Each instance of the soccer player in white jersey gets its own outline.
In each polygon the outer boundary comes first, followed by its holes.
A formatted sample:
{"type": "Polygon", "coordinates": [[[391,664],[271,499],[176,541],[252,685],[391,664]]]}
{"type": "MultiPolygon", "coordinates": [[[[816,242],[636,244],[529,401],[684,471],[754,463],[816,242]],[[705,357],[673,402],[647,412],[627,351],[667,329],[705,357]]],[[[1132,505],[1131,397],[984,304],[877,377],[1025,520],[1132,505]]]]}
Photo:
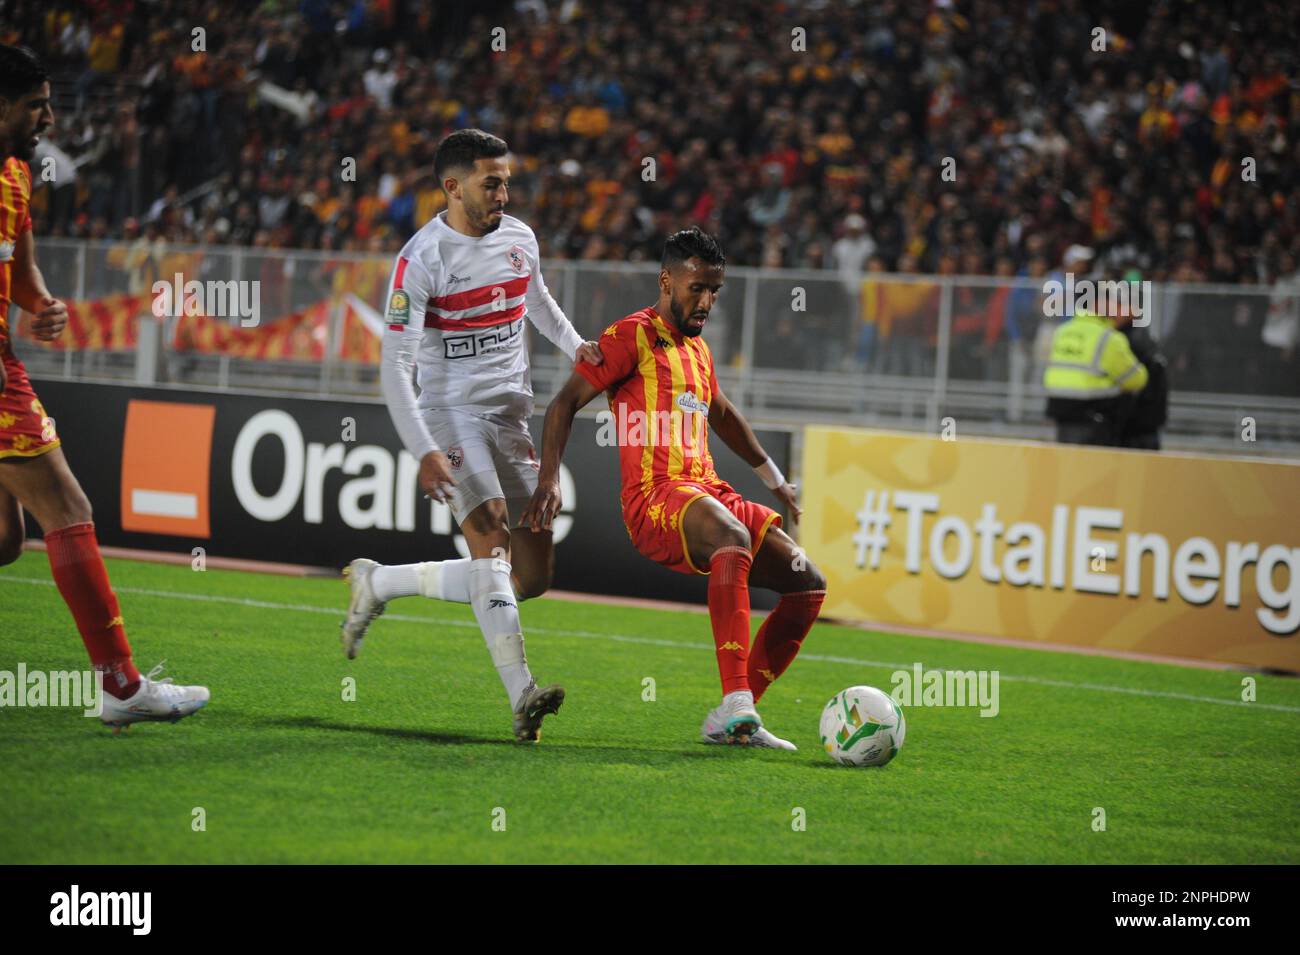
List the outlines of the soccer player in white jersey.
{"type": "Polygon", "coordinates": [[[524,324],[526,318],[571,359],[601,363],[600,347],[581,338],[548,291],[541,275],[537,240],[530,226],[505,213],[510,175],[507,143],[477,128],[453,132],[438,145],[434,169],[449,205],[410,239],[397,258],[388,291],[381,368],[382,389],[395,427],[406,449],[419,461],[419,485],[430,498],[448,503],[468,543],[469,559],[386,566],[361,557],[346,569],[352,595],[340,638],[348,658],[356,657],[368,628],[392,598],[418,596],[471,604],[512,706],[517,740],[537,741],[543,716],[556,712],[565,697],[561,685],[538,686],[527,666],[517,601],[542,594],[550,586],[554,560],[552,534],[516,526],[537,486],[538,462],[527,424],[534,405],[524,324]],[[410,384],[413,370],[419,382],[418,399],[410,384]]]}

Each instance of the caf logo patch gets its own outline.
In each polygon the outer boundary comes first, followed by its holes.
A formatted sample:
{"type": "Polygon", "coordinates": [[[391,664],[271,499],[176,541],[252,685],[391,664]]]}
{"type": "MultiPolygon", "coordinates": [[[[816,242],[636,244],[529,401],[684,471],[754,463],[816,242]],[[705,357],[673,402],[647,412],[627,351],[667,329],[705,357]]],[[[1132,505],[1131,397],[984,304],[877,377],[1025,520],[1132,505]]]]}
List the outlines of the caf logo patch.
{"type": "Polygon", "coordinates": [[[394,324],[405,325],[409,324],[410,314],[409,297],[402,289],[395,289],[390,296],[387,309],[387,324],[394,324]]]}

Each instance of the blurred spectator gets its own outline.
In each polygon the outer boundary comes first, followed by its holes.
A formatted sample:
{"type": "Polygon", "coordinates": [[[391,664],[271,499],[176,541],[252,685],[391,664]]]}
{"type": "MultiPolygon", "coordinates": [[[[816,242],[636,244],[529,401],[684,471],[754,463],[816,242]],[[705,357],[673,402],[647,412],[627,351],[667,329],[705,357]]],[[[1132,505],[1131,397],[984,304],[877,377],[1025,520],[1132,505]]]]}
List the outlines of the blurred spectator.
{"type": "Polygon", "coordinates": [[[1135,328],[1129,319],[1118,322],[1118,329],[1127,339],[1135,357],[1147,370],[1148,380],[1140,392],[1135,396],[1120,427],[1119,446],[1136,449],[1159,450],[1161,439],[1160,432],[1167,420],[1169,385],[1165,357],[1147,327],[1135,328]]]}
{"type": "Polygon", "coordinates": [[[1262,339],[1269,348],[1267,373],[1272,391],[1280,394],[1300,395],[1300,364],[1297,360],[1297,344],[1300,340],[1300,272],[1297,268],[1297,257],[1289,253],[1282,253],[1269,300],[1267,318],[1262,330],[1262,339]]]}

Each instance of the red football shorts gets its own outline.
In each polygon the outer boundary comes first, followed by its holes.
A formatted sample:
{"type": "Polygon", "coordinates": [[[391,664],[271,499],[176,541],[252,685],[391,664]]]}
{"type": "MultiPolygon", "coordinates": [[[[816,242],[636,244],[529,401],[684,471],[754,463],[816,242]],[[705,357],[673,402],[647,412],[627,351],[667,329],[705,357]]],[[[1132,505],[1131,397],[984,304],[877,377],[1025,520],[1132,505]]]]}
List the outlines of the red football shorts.
{"type": "Polygon", "coordinates": [[[623,515],[628,534],[638,551],[648,558],[677,572],[688,574],[709,574],[708,568],[698,568],[691,562],[684,534],[683,520],[686,510],[701,497],[710,496],[722,503],[749,531],[751,538],[751,553],[756,555],[770,526],[782,524],[780,515],[772,509],[745,499],[725,482],[716,484],[680,479],[657,483],[648,494],[642,494],[639,488],[623,502],[623,515]]]}
{"type": "Polygon", "coordinates": [[[6,380],[0,399],[0,459],[15,457],[35,457],[59,447],[61,443],[56,433],[54,421],[46,413],[35,393],[22,363],[7,349],[0,349],[6,380]]]}

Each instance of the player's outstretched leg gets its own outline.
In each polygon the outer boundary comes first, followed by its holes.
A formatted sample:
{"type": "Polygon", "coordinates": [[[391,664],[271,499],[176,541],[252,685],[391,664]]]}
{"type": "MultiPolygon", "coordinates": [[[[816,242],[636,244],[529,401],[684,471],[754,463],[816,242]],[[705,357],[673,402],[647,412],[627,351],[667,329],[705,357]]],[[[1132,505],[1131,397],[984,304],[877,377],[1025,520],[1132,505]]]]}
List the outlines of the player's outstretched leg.
{"type": "MultiPolygon", "coordinates": [[[[472,559],[468,558],[385,566],[367,558],[357,558],[342,572],[350,584],[350,598],[347,614],[341,626],[341,643],[348,659],[354,659],[358,654],[371,625],[384,611],[388,602],[395,598],[413,596],[466,604],[472,603],[469,584],[472,559]]],[[[549,588],[553,572],[554,552],[551,532],[515,531],[508,537],[512,562],[511,585],[517,600],[524,600],[539,596],[549,588]]]]}
{"type": "MultiPolygon", "coordinates": [[[[782,594],[777,606],[764,621],[754,638],[747,665],[748,682],[756,703],[767,689],[791,664],[817,617],[825,597],[826,580],[819,570],[781,529],[771,526],[764,538],[751,570],[750,583],[775,590],[782,594]]],[[[751,738],[750,745],[768,748],[795,750],[796,746],[762,728],[751,738]]]]}
{"type": "Polygon", "coordinates": [[[769,530],[755,559],[750,581],[755,585],[774,590],[782,595],[776,607],[766,618],[755,636],[748,664],[748,681],[757,701],[793,661],[819,613],[826,595],[826,578],[782,529],[774,527],[769,530]]]}
{"type": "Polygon", "coordinates": [[[341,643],[348,659],[354,659],[358,654],[371,625],[385,610],[387,602],[398,597],[417,596],[467,604],[471,602],[469,587],[470,559],[421,562],[403,565],[384,565],[367,558],[356,558],[342,572],[350,587],[350,598],[347,613],[341,625],[341,643]]]}
{"type": "Polygon", "coordinates": [[[747,669],[749,650],[749,575],[752,562],[749,531],[720,502],[710,496],[703,496],[689,503],[681,514],[683,533],[691,562],[695,567],[709,567],[708,604],[723,695],[722,703],[706,716],[701,732],[704,738],[714,742],[748,743],[762,726],[748,682],[747,669]]]}
{"type": "Polygon", "coordinates": [[[142,676],[134,665],[118,601],[111,587],[96,540],[90,504],[68,466],[61,449],[56,448],[37,457],[0,461],[0,484],[29,510],[44,529],[47,554],[55,583],[73,617],[95,670],[103,674],[104,704],[101,721],[119,727],[143,720],[177,720],[204,707],[211,696],[205,686],[176,686],[170,679],[154,680],[162,665],[142,676]]]}

